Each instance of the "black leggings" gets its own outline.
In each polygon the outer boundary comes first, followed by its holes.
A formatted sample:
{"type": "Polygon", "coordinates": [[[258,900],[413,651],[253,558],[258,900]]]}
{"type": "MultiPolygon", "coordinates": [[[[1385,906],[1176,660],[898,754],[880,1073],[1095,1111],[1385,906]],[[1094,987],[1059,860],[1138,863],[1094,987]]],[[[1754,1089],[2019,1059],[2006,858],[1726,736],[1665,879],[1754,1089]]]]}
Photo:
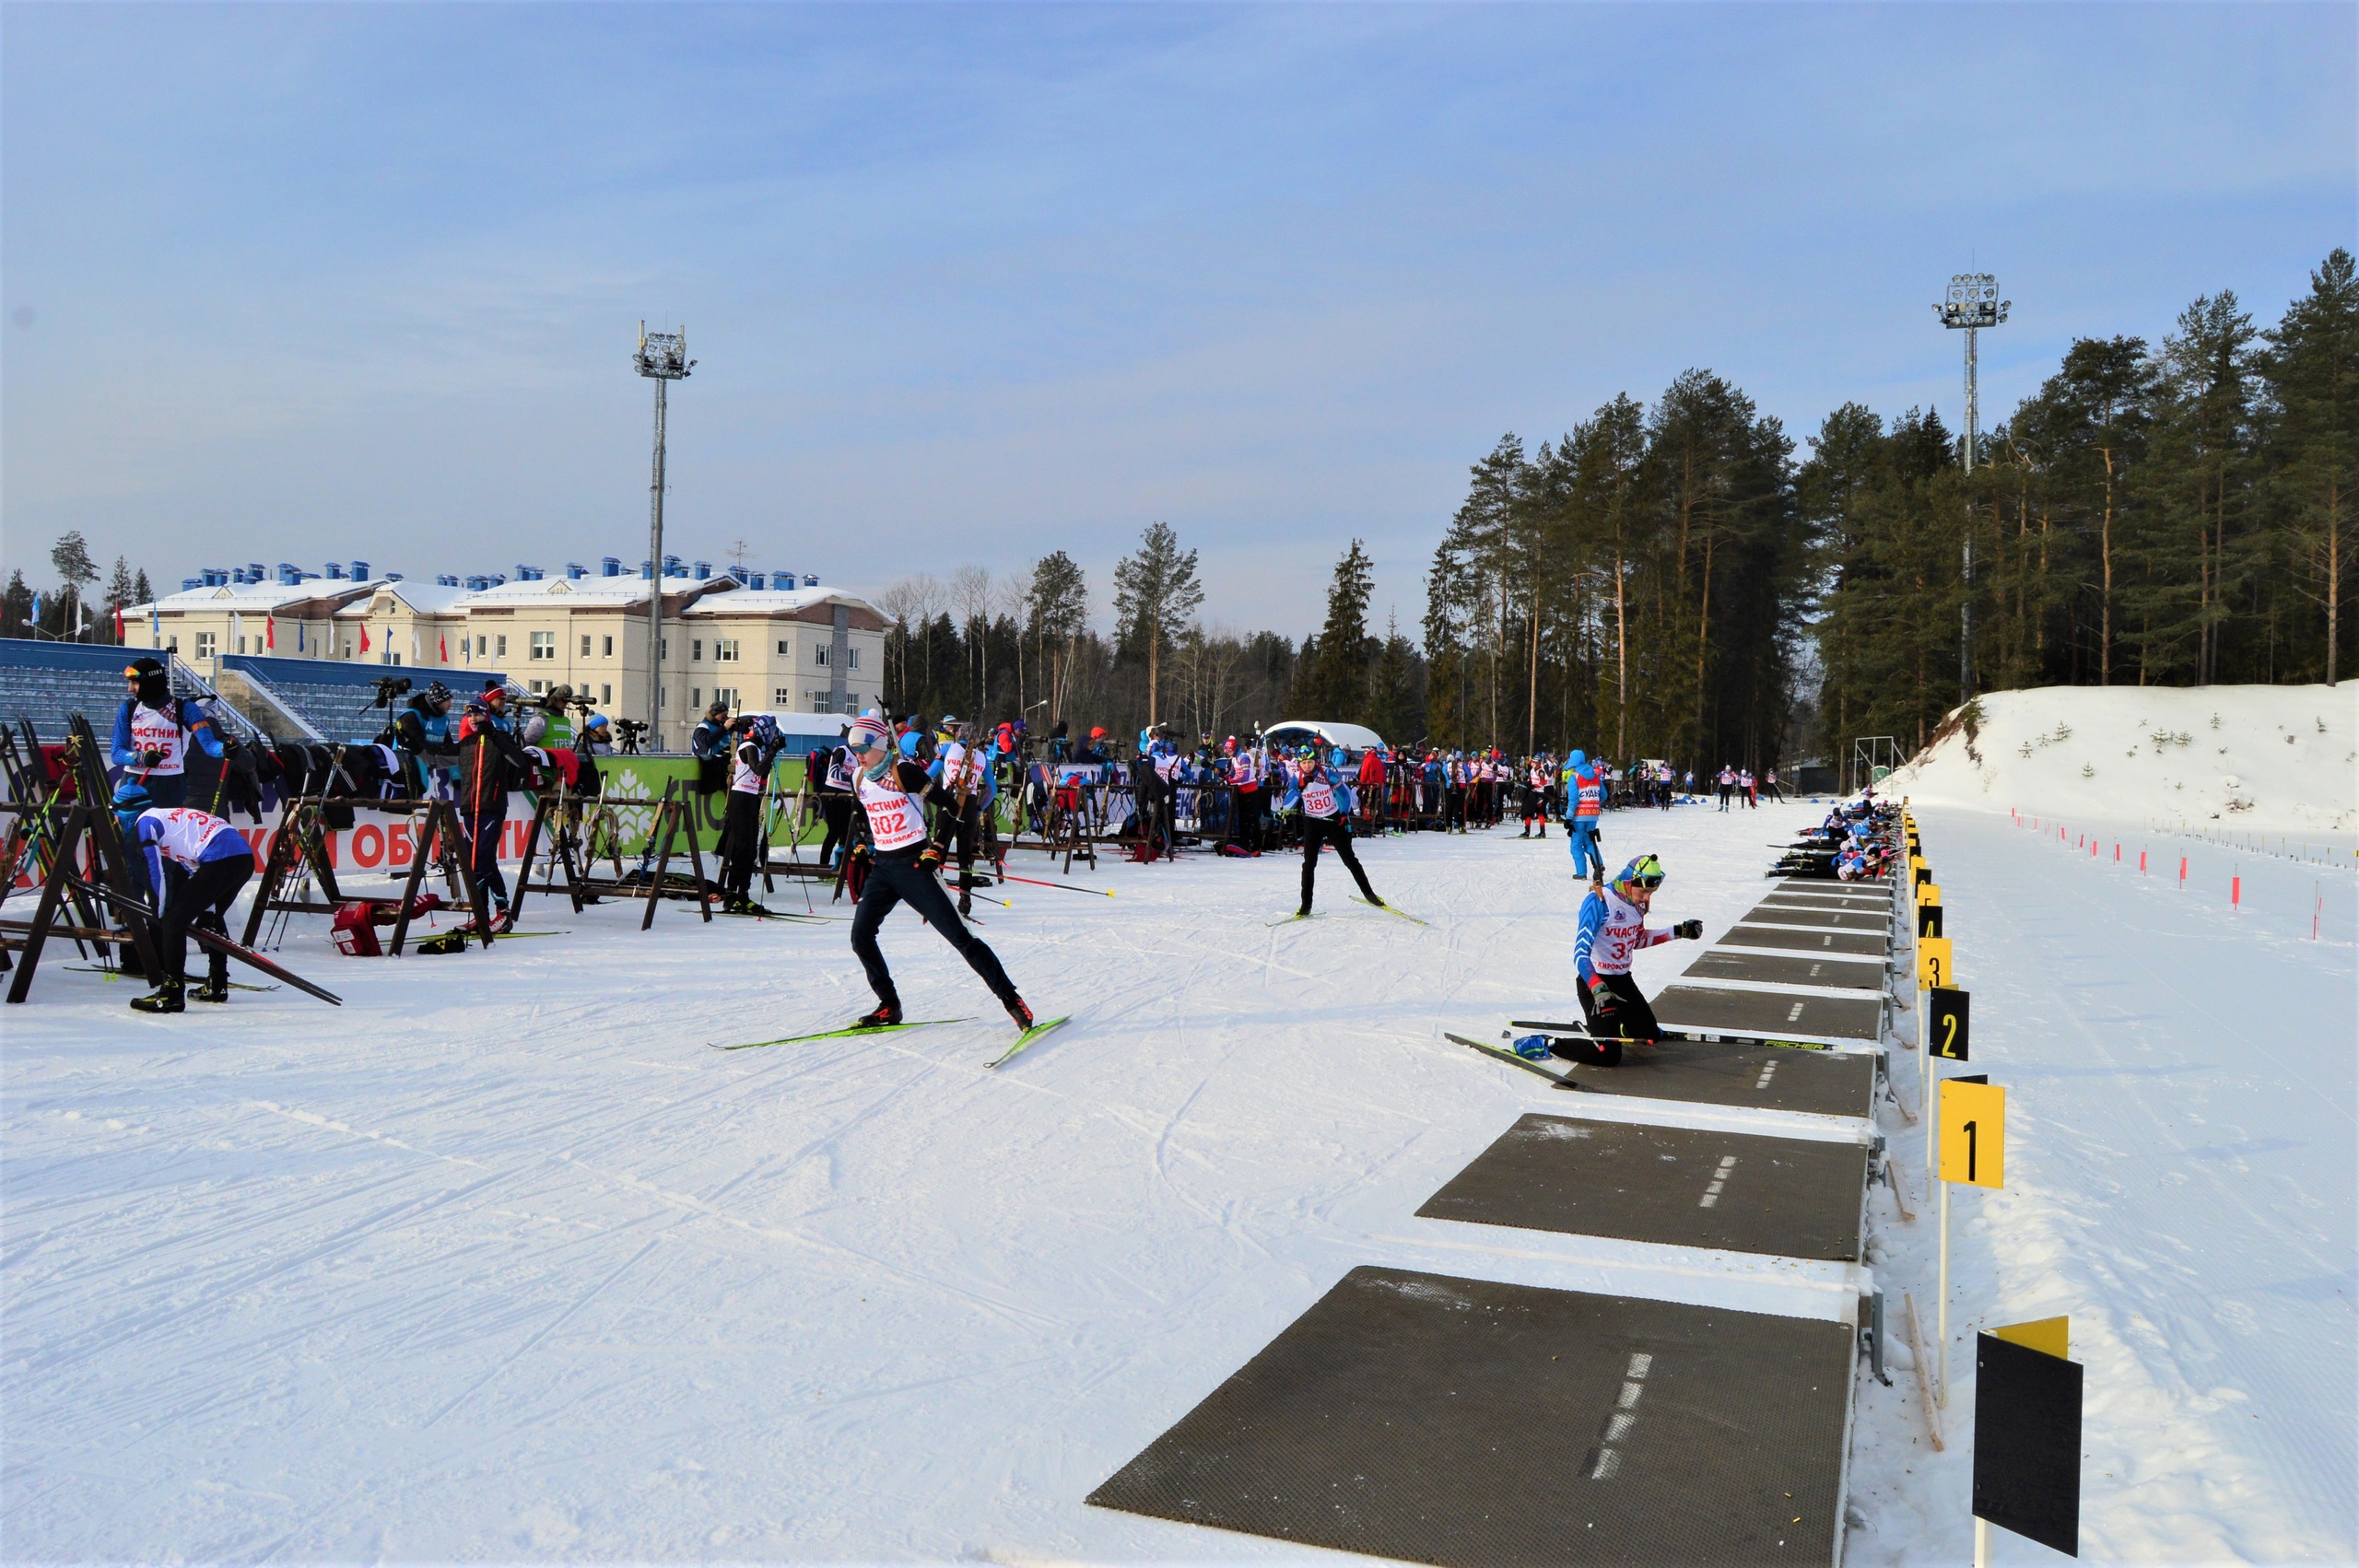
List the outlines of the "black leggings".
{"type": "Polygon", "coordinates": [[[1304,859],[1301,879],[1301,908],[1307,912],[1312,906],[1317,865],[1321,844],[1332,844],[1356,883],[1363,895],[1371,903],[1379,903],[1352,847],[1347,825],[1342,818],[1311,816],[1306,813],[1302,818],[1304,859]]]}
{"type": "Polygon", "coordinates": [[[763,797],[759,792],[733,790],[729,792],[722,835],[724,857],[723,893],[743,897],[749,893],[761,836],[760,811],[763,797]]]}
{"type": "Polygon", "coordinates": [[[1602,1014],[1585,984],[1578,991],[1585,1023],[1592,1036],[1601,1036],[1583,1052],[1580,1059],[1611,1067],[1620,1062],[1624,1040],[1654,1041],[1661,1037],[1661,1030],[1644,995],[1628,973],[1601,976],[1613,998],[1610,1011],[1602,1014]]]}
{"type": "Polygon", "coordinates": [[[492,901],[504,909],[509,901],[509,891],[497,860],[506,820],[504,793],[498,814],[487,813],[471,817],[462,816],[463,832],[466,839],[468,870],[475,885],[477,916],[487,919],[492,901]]]}
{"type": "Polygon", "coordinates": [[[845,792],[830,790],[820,794],[822,817],[826,825],[826,834],[819,858],[820,866],[832,866],[837,850],[849,848],[852,797],[845,792]]]}
{"type": "Polygon", "coordinates": [[[1242,848],[1258,854],[1262,847],[1262,824],[1266,794],[1262,788],[1250,790],[1238,790],[1234,796],[1236,813],[1234,841],[1242,848]]]}
{"type": "Polygon", "coordinates": [[[893,978],[876,941],[878,929],[896,906],[905,901],[960,954],[1003,1004],[1016,1000],[1018,994],[991,947],[971,933],[952,906],[936,875],[917,866],[915,850],[873,856],[851,930],[851,944],[881,1004],[899,1006],[893,978]]]}
{"type": "MultiPolygon", "coordinates": [[[[227,935],[223,917],[254,871],[253,860],[250,857],[204,862],[184,876],[170,877],[174,889],[158,921],[158,955],[170,978],[185,980],[188,930],[194,924],[227,935]]],[[[217,980],[227,979],[227,955],[208,951],[208,974],[217,980]]]]}

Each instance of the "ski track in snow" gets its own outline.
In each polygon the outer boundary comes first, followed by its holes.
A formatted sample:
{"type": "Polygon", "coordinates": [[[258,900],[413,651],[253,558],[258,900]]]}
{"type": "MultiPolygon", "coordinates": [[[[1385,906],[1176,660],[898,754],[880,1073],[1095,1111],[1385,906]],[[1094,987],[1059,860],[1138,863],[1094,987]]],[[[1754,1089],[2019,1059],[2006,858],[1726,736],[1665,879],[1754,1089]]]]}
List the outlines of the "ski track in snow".
{"type": "MultiPolygon", "coordinates": [[[[1520,842],[1511,830],[1367,845],[1371,880],[1427,928],[1350,903],[1341,865],[1322,861],[1318,921],[1266,929],[1297,901],[1297,856],[1076,872],[1116,900],[1014,884],[984,931],[1039,1012],[1075,1020],[995,1072],[1007,1028],[962,962],[914,919],[888,921],[884,941],[912,1012],[974,1023],[724,1055],[712,1046],[832,1025],[870,1005],[842,926],[728,919],[706,928],[675,904],[642,936],[636,902],[527,918],[574,934],[446,959],[345,961],[304,921],[284,956],[346,995],[341,1011],[282,991],[158,1021],[128,1014],[129,986],[46,966],[1,1043],[0,1504],[15,1560],[939,1558],[1228,1561],[1307,1555],[1283,1543],[1089,1509],[1079,1501],[1359,1262],[1832,1316],[1842,1292],[1827,1267],[1414,1220],[1414,1210],[1526,1110],[1571,1110],[1540,1081],[1440,1039],[1569,1004],[1575,883],[1563,837],[1520,842]]],[[[2307,942],[2312,868],[2247,868],[2247,912],[2216,895],[2075,858],[1993,815],[1922,813],[1977,1012],[1978,1067],[2011,1087],[2010,1189],[1964,1194],[1954,1212],[1952,1433],[1966,1426],[1976,1327],[2067,1311],[2090,1380],[2083,1550],[2114,1560],[2345,1561],[2353,1555],[2353,983],[2350,877],[2330,888],[2327,943],[2307,942]]],[[[1904,1349],[1892,1389],[1866,1383],[1853,1456],[1854,1564],[1963,1557],[1969,1545],[1965,1446],[1927,1462],[1904,1349]]],[[[1647,848],[1672,872],[1658,909],[1719,932],[1755,900],[1773,843],[1817,809],[1609,815],[1613,863],[1647,848]]],[[[1878,1279],[1931,1308],[1932,1233],[1920,1138],[1884,1109],[1919,1220],[1872,1200],[1878,1279]]],[[[1703,1123],[1715,1118],[1625,1102],[1578,1115],[1703,1123]]],[[[1678,943],[1639,957],[1650,990],[1696,956],[1678,943]]],[[[2031,1561],[2039,1549],[1999,1536],[1999,1562],[2031,1561]]],[[[1532,1455],[1534,1484],[1555,1484],[1559,1457],[1532,1455]]]]}

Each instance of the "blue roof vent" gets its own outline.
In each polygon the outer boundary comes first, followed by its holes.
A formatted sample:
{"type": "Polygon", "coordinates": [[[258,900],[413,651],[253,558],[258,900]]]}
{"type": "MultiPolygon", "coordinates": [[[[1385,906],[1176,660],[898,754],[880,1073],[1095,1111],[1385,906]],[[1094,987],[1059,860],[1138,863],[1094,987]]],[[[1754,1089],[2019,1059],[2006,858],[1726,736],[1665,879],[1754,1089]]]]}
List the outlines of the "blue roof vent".
{"type": "Polygon", "coordinates": [[[710,562],[699,560],[693,564],[692,577],[698,580],[709,580],[712,575],[712,568],[710,562]]]}
{"type": "Polygon", "coordinates": [[[569,580],[577,580],[588,577],[588,568],[580,563],[568,562],[565,568],[566,578],[569,580]]]}
{"type": "Polygon", "coordinates": [[[815,574],[804,576],[804,588],[815,588],[819,586],[819,578],[815,574]]]}
{"type": "Polygon", "coordinates": [[[604,578],[618,578],[624,574],[620,558],[609,556],[602,558],[602,568],[600,575],[604,578]]]}
{"type": "Polygon", "coordinates": [[[366,582],[370,580],[368,562],[364,560],[356,560],[350,564],[350,580],[357,582],[366,582]]]}
{"type": "Polygon", "coordinates": [[[325,575],[328,580],[344,580],[343,564],[332,561],[325,564],[325,575]]]}
{"type": "Polygon", "coordinates": [[[750,589],[758,591],[765,587],[765,575],[757,570],[745,575],[745,586],[750,589]]]}
{"type": "Polygon", "coordinates": [[[183,591],[191,591],[205,586],[205,579],[201,577],[190,577],[182,579],[182,588],[183,591]]]}

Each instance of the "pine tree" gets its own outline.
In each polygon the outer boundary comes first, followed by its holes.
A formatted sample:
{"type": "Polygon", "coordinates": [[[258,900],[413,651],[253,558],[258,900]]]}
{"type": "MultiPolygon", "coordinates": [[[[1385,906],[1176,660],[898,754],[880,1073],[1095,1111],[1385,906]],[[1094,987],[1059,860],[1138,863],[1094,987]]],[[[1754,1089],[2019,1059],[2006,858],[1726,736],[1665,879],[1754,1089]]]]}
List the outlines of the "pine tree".
{"type": "Polygon", "coordinates": [[[2313,275],[2310,293],[2293,303],[2270,336],[2264,369],[2274,416],[2270,487],[2280,519],[2281,558],[2294,569],[2296,591],[2319,610],[2310,643],[2318,651],[2306,667],[2332,685],[2344,668],[2340,645],[2346,635],[2341,612],[2359,544],[2352,513],[2354,490],[2359,490],[2359,272],[2349,251],[2338,247],[2313,275]]]}
{"type": "Polygon", "coordinates": [[[14,638],[29,638],[33,636],[32,618],[33,591],[24,579],[21,568],[13,571],[4,591],[0,591],[0,637],[14,638]]]}
{"type": "Polygon", "coordinates": [[[1159,722],[1158,701],[1162,656],[1177,628],[1185,625],[1203,602],[1203,591],[1197,578],[1197,552],[1180,552],[1175,532],[1167,524],[1156,521],[1144,531],[1139,550],[1118,564],[1115,572],[1117,622],[1123,652],[1143,660],[1146,667],[1146,716],[1149,728],[1159,722]]]}
{"type": "Polygon", "coordinates": [[[132,602],[142,604],[154,603],[156,596],[143,568],[135,572],[132,602]]]}
{"type": "Polygon", "coordinates": [[[53,566],[62,579],[63,590],[60,595],[61,636],[71,637],[77,633],[81,617],[79,614],[84,585],[99,580],[100,573],[80,532],[70,531],[57,540],[51,553],[53,566]]]}
{"type": "Polygon", "coordinates": [[[1336,722],[1363,723],[1368,705],[1369,640],[1365,626],[1367,603],[1373,586],[1372,561],[1356,537],[1336,566],[1329,591],[1326,619],[1315,640],[1315,652],[1307,651],[1298,668],[1296,708],[1309,718],[1336,722]]]}

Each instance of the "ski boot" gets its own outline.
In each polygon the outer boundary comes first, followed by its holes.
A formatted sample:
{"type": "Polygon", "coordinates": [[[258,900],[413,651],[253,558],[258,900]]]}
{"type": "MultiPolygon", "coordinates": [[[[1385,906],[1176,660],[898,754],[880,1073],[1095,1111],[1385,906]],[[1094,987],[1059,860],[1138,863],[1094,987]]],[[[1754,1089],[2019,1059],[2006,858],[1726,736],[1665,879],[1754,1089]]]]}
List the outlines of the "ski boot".
{"type": "Polygon", "coordinates": [[[191,1000],[205,1003],[222,1004],[229,1000],[229,984],[225,977],[209,977],[205,982],[188,994],[191,1000]]]}
{"type": "Polygon", "coordinates": [[[496,907],[490,928],[494,935],[504,935],[512,930],[515,920],[513,907],[502,905],[496,907]]]}
{"type": "Polygon", "coordinates": [[[1026,1002],[1018,996],[1006,1000],[1004,1005],[1011,1019],[1021,1031],[1029,1032],[1035,1025],[1035,1016],[1026,1002]]]}
{"type": "Polygon", "coordinates": [[[180,1013],[185,1011],[184,992],[185,983],[183,977],[167,977],[156,990],[147,995],[132,999],[129,1004],[134,1010],[150,1013],[180,1013]]]}
{"type": "Polygon", "coordinates": [[[1512,1047],[1516,1055],[1523,1059],[1531,1061],[1544,1061],[1551,1056],[1550,1043],[1545,1036],[1534,1034],[1515,1038],[1512,1042],[1512,1047]]]}
{"type": "Polygon", "coordinates": [[[874,1028],[898,1025],[903,1020],[902,1010],[897,1002],[881,1003],[876,1009],[854,1021],[853,1028],[874,1028]]]}

